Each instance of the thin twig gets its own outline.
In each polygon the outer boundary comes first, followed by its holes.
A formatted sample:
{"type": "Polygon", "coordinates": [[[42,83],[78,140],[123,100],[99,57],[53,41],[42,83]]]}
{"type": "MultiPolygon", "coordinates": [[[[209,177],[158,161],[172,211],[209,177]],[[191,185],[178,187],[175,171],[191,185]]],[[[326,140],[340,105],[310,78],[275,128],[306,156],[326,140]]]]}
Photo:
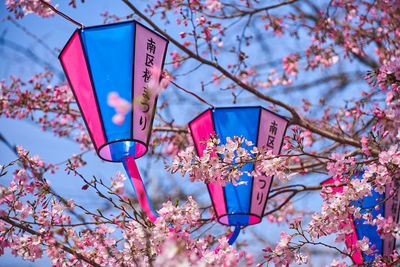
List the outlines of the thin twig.
{"type": "Polygon", "coordinates": [[[242,10],[236,13],[228,15],[214,15],[203,12],[203,13],[209,17],[220,19],[228,19],[243,16],[248,15],[252,15],[260,12],[265,11],[276,8],[282,6],[286,5],[291,4],[298,1],[299,0],[292,0],[288,1],[280,3],[274,5],[256,9],[249,11],[242,10]]]}
{"type": "Polygon", "coordinates": [[[173,84],[178,88],[182,90],[187,93],[192,95],[202,102],[212,107],[213,108],[215,108],[215,106],[210,104],[205,100],[196,94],[192,92],[185,89],[174,82],[173,81],[169,81],[173,84]]]}
{"type": "Polygon", "coordinates": [[[66,19],[79,26],[82,28],[84,28],[84,26],[83,24],[76,21],[67,15],[58,10],[54,7],[48,3],[43,0],[39,0],[42,4],[51,9],[52,11],[66,19]]]}

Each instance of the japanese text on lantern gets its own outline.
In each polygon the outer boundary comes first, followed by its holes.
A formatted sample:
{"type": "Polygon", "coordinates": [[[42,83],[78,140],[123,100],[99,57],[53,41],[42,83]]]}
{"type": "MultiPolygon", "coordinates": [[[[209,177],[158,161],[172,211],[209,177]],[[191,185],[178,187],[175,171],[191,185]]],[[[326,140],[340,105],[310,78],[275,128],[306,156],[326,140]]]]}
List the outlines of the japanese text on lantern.
{"type": "MultiPolygon", "coordinates": [[[[255,180],[257,191],[256,198],[257,204],[258,206],[262,205],[263,202],[264,204],[265,195],[269,192],[265,192],[265,190],[264,190],[271,181],[271,177],[259,176],[255,178],[255,180]]],[[[269,126],[268,131],[268,136],[266,142],[266,148],[269,149],[274,149],[275,142],[275,138],[277,134],[278,129],[278,125],[276,121],[274,119],[269,126]]]]}
{"type": "Polygon", "coordinates": [[[266,145],[268,148],[273,149],[274,147],[275,137],[277,133],[277,125],[276,121],[272,121],[272,122],[269,128],[269,132],[266,145]]]}
{"type": "MultiPolygon", "coordinates": [[[[148,113],[150,109],[150,98],[151,96],[150,91],[148,87],[148,84],[150,80],[152,75],[151,70],[154,64],[154,57],[156,50],[156,45],[155,41],[151,38],[150,37],[147,41],[146,47],[145,66],[142,77],[145,84],[143,89],[143,93],[141,99],[140,98],[141,109],[145,115],[146,114],[148,113]]],[[[147,125],[147,117],[149,116],[143,115],[140,118],[139,123],[142,127],[141,130],[145,129],[147,125]]]]}
{"type": "MultiPolygon", "coordinates": [[[[260,186],[259,187],[260,192],[259,190],[257,193],[257,201],[258,201],[257,205],[260,205],[263,201],[264,195],[264,191],[260,191],[263,190],[266,187],[267,183],[266,179],[262,179],[261,177],[258,181],[259,183],[257,184],[263,184],[260,186]]],[[[267,177],[262,177],[265,178],[267,177]]]]}

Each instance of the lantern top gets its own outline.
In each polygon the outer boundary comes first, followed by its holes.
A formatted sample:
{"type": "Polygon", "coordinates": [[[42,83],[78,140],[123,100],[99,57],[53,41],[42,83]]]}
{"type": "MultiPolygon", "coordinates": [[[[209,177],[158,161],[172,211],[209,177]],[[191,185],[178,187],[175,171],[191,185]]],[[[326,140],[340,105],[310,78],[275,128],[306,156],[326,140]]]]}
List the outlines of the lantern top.
{"type": "Polygon", "coordinates": [[[110,26],[116,26],[120,25],[133,23],[134,24],[138,24],[159,37],[160,38],[164,40],[165,42],[169,43],[168,39],[167,39],[163,36],[152,30],[143,24],[134,19],[130,20],[111,23],[99,25],[87,26],[76,28],[72,35],[69,38],[67,42],[61,50],[58,56],[59,59],[61,59],[61,56],[71,40],[74,36],[76,32],[80,31],[82,32],[86,30],[95,29],[99,29],[110,26]]]}
{"type": "MultiPolygon", "coordinates": [[[[205,114],[210,111],[215,113],[215,110],[232,109],[240,109],[255,108],[253,109],[259,108],[261,113],[261,110],[271,113],[275,116],[276,116],[285,121],[286,121],[285,132],[286,132],[289,120],[285,117],[267,109],[260,105],[256,106],[235,106],[215,107],[211,107],[205,110],[198,115],[188,123],[190,131],[192,131],[192,127],[191,126],[193,122],[200,118],[205,114]]],[[[279,151],[276,153],[280,153],[281,149],[283,143],[279,146],[279,151]]],[[[200,155],[196,145],[195,147],[194,145],[197,154],[200,155]]],[[[260,125],[260,123],[261,115],[258,119],[258,124],[256,125],[260,125]]]]}
{"type": "Polygon", "coordinates": [[[272,113],[276,116],[281,118],[289,122],[289,120],[284,116],[278,114],[268,109],[267,109],[260,105],[255,105],[253,106],[231,106],[215,107],[211,107],[205,110],[201,113],[198,115],[188,123],[189,125],[199,117],[205,113],[210,110],[213,111],[213,110],[228,109],[233,109],[252,108],[259,108],[268,112],[272,113]]]}
{"type": "Polygon", "coordinates": [[[80,110],[85,124],[98,155],[103,160],[115,162],[122,162],[124,157],[131,156],[138,158],[146,154],[148,147],[155,110],[158,92],[156,83],[160,81],[168,43],[167,39],[134,20],[88,27],[76,29],[58,56],[80,110]]]}

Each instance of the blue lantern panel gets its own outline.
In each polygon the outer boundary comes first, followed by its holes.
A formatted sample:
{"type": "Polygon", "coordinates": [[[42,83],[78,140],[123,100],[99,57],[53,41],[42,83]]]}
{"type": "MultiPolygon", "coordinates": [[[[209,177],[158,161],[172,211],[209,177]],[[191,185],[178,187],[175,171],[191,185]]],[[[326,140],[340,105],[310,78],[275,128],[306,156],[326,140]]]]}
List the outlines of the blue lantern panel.
{"type": "MultiPolygon", "coordinates": [[[[243,136],[247,141],[252,141],[255,146],[257,142],[258,129],[260,112],[260,107],[254,108],[224,108],[212,110],[213,114],[213,121],[216,134],[220,136],[221,144],[226,144],[226,138],[228,137],[232,138],[235,136],[243,136]]],[[[252,186],[253,179],[246,174],[243,174],[240,178],[240,180],[248,184],[239,185],[235,186],[231,183],[227,183],[224,188],[225,199],[228,215],[228,220],[230,225],[249,225],[249,216],[251,196],[252,186]]],[[[249,163],[242,168],[242,171],[252,171],[255,164],[249,163]]],[[[253,147],[248,147],[249,152],[253,147]]]]}
{"type": "MultiPolygon", "coordinates": [[[[367,255],[363,252],[362,253],[365,261],[372,261],[375,257],[375,255],[383,255],[383,241],[379,235],[377,231],[377,227],[369,224],[363,224],[367,221],[362,218],[360,219],[355,219],[354,221],[358,240],[362,240],[364,236],[368,238],[371,244],[375,245],[374,251],[375,249],[378,252],[367,255]]],[[[369,212],[373,216],[371,217],[375,218],[379,215],[384,216],[383,209],[384,205],[380,205],[380,207],[378,210],[374,208],[378,203],[378,202],[384,198],[384,194],[380,194],[373,190],[371,190],[372,195],[364,197],[361,201],[355,201],[354,204],[356,207],[360,207],[363,209],[359,212],[362,214],[369,212]]],[[[362,179],[363,171],[358,175],[353,175],[351,179],[362,179]]]]}
{"type": "MultiPolygon", "coordinates": [[[[109,93],[114,92],[118,93],[119,97],[124,99],[132,104],[132,97],[133,93],[132,82],[133,62],[134,40],[134,23],[119,24],[95,27],[84,29],[80,32],[87,58],[88,63],[100,110],[106,136],[108,142],[118,140],[127,139],[131,139],[131,112],[126,114],[124,122],[120,125],[113,122],[112,118],[115,114],[115,108],[108,105],[107,100],[109,93]]],[[[134,141],[127,144],[120,144],[116,146],[110,146],[111,154],[118,155],[122,150],[126,156],[126,145],[131,146],[129,155],[134,155],[134,141]]]]}

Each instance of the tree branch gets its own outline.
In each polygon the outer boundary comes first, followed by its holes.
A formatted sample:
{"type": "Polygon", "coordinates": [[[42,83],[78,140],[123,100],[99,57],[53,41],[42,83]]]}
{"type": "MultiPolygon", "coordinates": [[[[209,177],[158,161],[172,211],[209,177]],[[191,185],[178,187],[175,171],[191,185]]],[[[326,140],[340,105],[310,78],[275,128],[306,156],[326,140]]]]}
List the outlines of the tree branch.
{"type": "Polygon", "coordinates": [[[202,63],[213,67],[218,70],[224,75],[245,90],[266,101],[270,102],[287,110],[295,117],[300,117],[297,113],[294,108],[282,102],[267,95],[265,95],[253,88],[243,82],[217,63],[206,59],[198,55],[187,48],[177,41],[164,31],[159,28],[150,18],[142,13],[128,0],[122,0],[129,8],[141,18],[145,21],[151,26],[158,32],[165,37],[172,43],[191,57],[197,60],[202,63]]]}
{"type": "MultiPolygon", "coordinates": [[[[60,248],[66,252],[73,255],[79,259],[93,266],[97,266],[99,267],[101,266],[90,259],[75,251],[68,247],[67,247],[56,241],[55,241],[54,245],[60,248]]],[[[20,229],[33,235],[41,237],[41,234],[25,226],[6,217],[0,216],[0,219],[20,229]]]]}
{"type": "Polygon", "coordinates": [[[299,0],[290,0],[285,2],[279,3],[274,5],[256,9],[245,11],[246,10],[242,10],[236,13],[228,15],[214,15],[203,12],[206,16],[213,18],[222,19],[227,19],[239,17],[247,15],[252,15],[260,12],[269,10],[282,6],[286,5],[291,4],[298,1],[299,0]]]}
{"type": "MultiPolygon", "coordinates": [[[[248,85],[232,74],[224,68],[215,62],[206,59],[196,54],[184,46],[158,27],[150,18],[141,12],[128,0],[122,0],[129,8],[158,32],[184,52],[193,58],[204,64],[208,65],[216,69],[243,89],[253,94],[259,98],[281,107],[287,110],[292,114],[292,118],[289,124],[296,124],[322,136],[338,142],[360,148],[362,147],[361,141],[348,137],[339,135],[329,130],[324,129],[301,118],[295,109],[295,108],[287,104],[262,93],[258,91],[254,88],[248,85]]],[[[373,148],[369,148],[371,154],[378,155],[379,151],[373,148]]]]}
{"type": "Polygon", "coordinates": [[[179,127],[159,126],[155,126],[152,128],[152,132],[171,132],[184,133],[188,133],[188,129],[185,127],[179,127]]]}

